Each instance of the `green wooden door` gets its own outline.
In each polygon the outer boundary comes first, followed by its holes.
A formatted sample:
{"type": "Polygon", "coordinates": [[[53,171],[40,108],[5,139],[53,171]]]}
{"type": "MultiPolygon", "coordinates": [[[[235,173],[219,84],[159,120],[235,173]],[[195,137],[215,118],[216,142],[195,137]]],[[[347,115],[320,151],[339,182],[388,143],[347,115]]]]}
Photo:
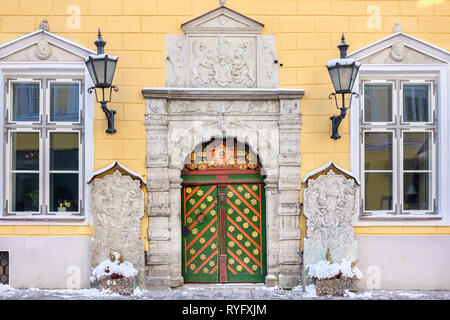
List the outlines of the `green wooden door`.
{"type": "Polygon", "coordinates": [[[186,283],[193,282],[263,282],[266,274],[265,229],[265,197],[263,183],[232,183],[231,181],[227,184],[195,185],[183,186],[182,193],[182,247],[183,251],[182,264],[184,280],[186,283]]]}
{"type": "Polygon", "coordinates": [[[264,189],[262,184],[228,184],[225,189],[226,199],[226,221],[225,225],[226,231],[227,280],[227,282],[263,282],[266,274],[265,267],[266,263],[265,246],[264,189]]]}
{"type": "Polygon", "coordinates": [[[183,198],[182,202],[183,206],[182,236],[183,260],[182,267],[185,282],[218,282],[218,258],[219,256],[218,233],[217,185],[204,185],[202,186],[184,186],[182,190],[183,194],[183,198]]]}

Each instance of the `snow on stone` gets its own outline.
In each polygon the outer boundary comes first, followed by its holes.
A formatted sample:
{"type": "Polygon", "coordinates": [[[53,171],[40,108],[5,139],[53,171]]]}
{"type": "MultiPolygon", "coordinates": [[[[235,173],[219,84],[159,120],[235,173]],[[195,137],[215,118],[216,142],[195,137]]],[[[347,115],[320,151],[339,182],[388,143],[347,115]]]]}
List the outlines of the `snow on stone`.
{"type": "Polygon", "coordinates": [[[313,284],[311,284],[305,287],[305,293],[307,293],[303,296],[308,297],[317,297],[316,290],[316,286],[313,284]]]}
{"type": "Polygon", "coordinates": [[[137,275],[138,271],[134,268],[132,263],[128,261],[119,262],[120,254],[116,252],[112,252],[115,258],[114,261],[107,259],[103,261],[94,269],[92,273],[95,278],[99,280],[103,278],[108,277],[112,274],[117,274],[121,275],[125,277],[132,277],[137,275]]]}
{"type": "Polygon", "coordinates": [[[356,268],[352,268],[350,261],[343,260],[340,264],[336,263],[331,264],[328,260],[321,260],[314,264],[307,266],[309,276],[314,278],[321,279],[327,279],[332,278],[342,272],[343,277],[351,278],[355,276],[359,279],[362,277],[362,273],[356,268]]]}

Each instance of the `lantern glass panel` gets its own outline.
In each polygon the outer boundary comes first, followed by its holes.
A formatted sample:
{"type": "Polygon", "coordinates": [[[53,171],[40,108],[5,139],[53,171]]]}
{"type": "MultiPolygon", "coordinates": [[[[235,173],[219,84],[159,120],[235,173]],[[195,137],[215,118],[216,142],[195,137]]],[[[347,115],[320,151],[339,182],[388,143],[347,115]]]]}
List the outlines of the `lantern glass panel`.
{"type": "Polygon", "coordinates": [[[109,87],[112,83],[112,82],[114,75],[117,62],[117,60],[109,58],[106,61],[107,64],[106,69],[107,70],[106,75],[106,83],[109,87]]]}
{"type": "Polygon", "coordinates": [[[98,82],[96,85],[100,86],[104,86],[105,84],[105,60],[103,59],[96,60],[98,59],[94,60],[93,61],[93,66],[97,75],[98,82]]]}
{"type": "Polygon", "coordinates": [[[335,91],[337,92],[341,90],[341,88],[339,76],[339,71],[337,67],[333,67],[335,68],[329,69],[329,71],[330,77],[332,81],[335,91]]]}
{"type": "Polygon", "coordinates": [[[339,76],[341,88],[339,88],[343,91],[350,91],[350,86],[351,82],[353,65],[348,65],[342,66],[344,65],[338,65],[337,67],[339,70],[339,76]]]}
{"type": "Polygon", "coordinates": [[[90,58],[86,61],[86,65],[90,75],[93,81],[95,87],[98,83],[98,80],[95,73],[93,66],[93,62],[92,58],[90,58]]]}

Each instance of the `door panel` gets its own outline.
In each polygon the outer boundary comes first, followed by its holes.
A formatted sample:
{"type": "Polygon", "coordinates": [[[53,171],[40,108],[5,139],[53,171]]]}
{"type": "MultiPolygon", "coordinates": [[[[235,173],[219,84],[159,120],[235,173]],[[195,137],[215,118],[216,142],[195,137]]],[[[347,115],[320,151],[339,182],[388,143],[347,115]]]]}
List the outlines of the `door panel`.
{"type": "Polygon", "coordinates": [[[225,189],[226,199],[226,221],[225,225],[226,231],[227,277],[228,282],[263,282],[266,274],[265,265],[265,224],[263,211],[264,191],[261,184],[228,184],[225,189]]]}
{"type": "Polygon", "coordinates": [[[182,202],[183,208],[183,219],[182,224],[183,244],[182,242],[184,256],[182,265],[185,282],[218,282],[218,268],[219,246],[218,240],[219,232],[217,198],[217,185],[205,185],[203,186],[184,186],[182,190],[183,194],[183,198],[182,202]]]}
{"type": "Polygon", "coordinates": [[[182,193],[182,208],[183,212],[182,223],[183,274],[185,282],[264,282],[266,273],[265,235],[265,202],[264,185],[256,183],[237,183],[233,184],[209,185],[197,185],[183,186],[182,193]]]}

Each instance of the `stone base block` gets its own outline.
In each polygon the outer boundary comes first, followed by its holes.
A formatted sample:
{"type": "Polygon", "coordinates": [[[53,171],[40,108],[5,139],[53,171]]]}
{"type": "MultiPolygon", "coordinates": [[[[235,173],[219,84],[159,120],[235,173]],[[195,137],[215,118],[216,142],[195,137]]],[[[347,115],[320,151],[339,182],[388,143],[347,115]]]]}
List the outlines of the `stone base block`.
{"type": "Polygon", "coordinates": [[[328,295],[335,296],[343,296],[346,290],[355,291],[356,287],[356,279],[348,278],[338,278],[334,279],[315,279],[316,290],[316,294],[320,296],[324,296],[328,295]]]}
{"type": "Polygon", "coordinates": [[[133,292],[136,287],[136,278],[134,277],[122,277],[124,278],[114,279],[108,278],[102,279],[98,281],[96,287],[100,290],[107,290],[109,289],[112,293],[116,293],[121,295],[125,295],[127,296],[133,294],[133,292]]]}
{"type": "Polygon", "coordinates": [[[292,289],[300,285],[301,281],[301,276],[299,275],[281,275],[280,273],[278,280],[278,284],[280,288],[285,289],[292,289]]]}
{"type": "Polygon", "coordinates": [[[154,277],[147,277],[146,284],[146,289],[149,290],[166,290],[170,288],[171,286],[171,279],[169,276],[165,277],[156,277],[152,276],[154,277]]]}
{"type": "Polygon", "coordinates": [[[184,283],[184,279],[181,275],[180,277],[171,277],[170,283],[170,287],[173,288],[179,287],[183,285],[184,283]]]}
{"type": "Polygon", "coordinates": [[[274,275],[267,275],[265,278],[265,284],[269,287],[274,287],[278,286],[278,280],[276,276],[274,275]]]}

